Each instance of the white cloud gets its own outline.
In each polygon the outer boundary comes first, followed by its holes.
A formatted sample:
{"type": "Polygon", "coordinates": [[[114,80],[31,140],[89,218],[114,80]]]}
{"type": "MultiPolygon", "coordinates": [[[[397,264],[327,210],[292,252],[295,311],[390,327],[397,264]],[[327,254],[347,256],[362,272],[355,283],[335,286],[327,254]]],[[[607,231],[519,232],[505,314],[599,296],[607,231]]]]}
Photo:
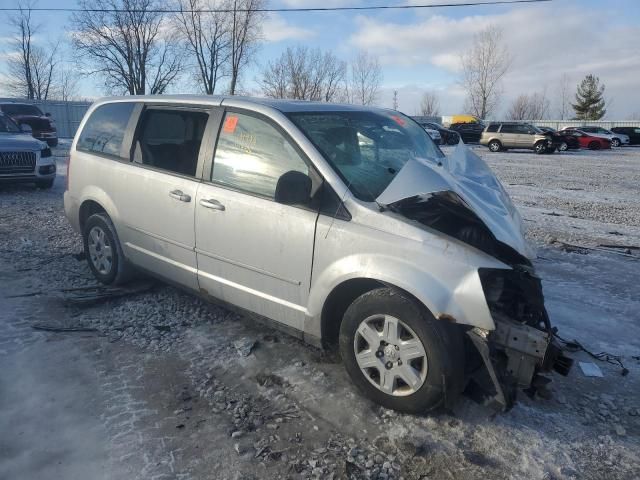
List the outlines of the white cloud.
{"type": "Polygon", "coordinates": [[[287,40],[299,40],[308,38],[315,35],[315,31],[294,26],[288,23],[281,16],[274,14],[270,14],[262,24],[263,34],[264,39],[268,42],[277,42],[287,40]]]}
{"type": "Polygon", "coordinates": [[[382,21],[369,17],[362,16],[357,19],[357,29],[350,39],[350,43],[355,47],[377,53],[385,67],[430,65],[455,75],[460,71],[459,55],[472,44],[473,35],[489,25],[497,25],[503,29],[505,43],[514,57],[512,68],[504,82],[505,91],[501,108],[506,108],[510,99],[524,92],[540,91],[546,87],[549,95],[554,96],[561,75],[568,74],[572,84],[576,84],[588,73],[596,74],[607,87],[607,96],[616,99],[608,116],[624,117],[640,107],[640,90],[636,87],[640,73],[640,53],[636,41],[640,36],[640,26],[623,26],[609,17],[604,23],[602,13],[594,10],[565,9],[555,6],[520,7],[501,14],[453,18],[440,15],[418,16],[413,23],[406,24],[382,21]]]}

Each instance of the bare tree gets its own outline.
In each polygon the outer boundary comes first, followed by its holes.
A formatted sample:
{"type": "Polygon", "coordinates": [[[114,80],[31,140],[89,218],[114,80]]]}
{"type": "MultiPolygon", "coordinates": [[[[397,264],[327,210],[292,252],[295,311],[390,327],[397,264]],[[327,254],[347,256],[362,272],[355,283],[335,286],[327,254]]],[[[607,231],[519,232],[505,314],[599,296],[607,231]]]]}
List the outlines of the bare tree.
{"type": "Polygon", "coordinates": [[[349,98],[352,103],[364,105],[371,105],[377,98],[383,78],[382,70],[379,61],[378,57],[369,54],[368,52],[362,51],[356,57],[351,65],[351,75],[349,89],[349,98]]]}
{"type": "Polygon", "coordinates": [[[461,55],[462,75],[461,83],[467,92],[466,108],[473,114],[481,118],[486,118],[493,112],[498,105],[502,79],[511,66],[511,57],[502,39],[502,31],[496,27],[489,27],[475,35],[472,48],[461,55]]]}
{"type": "Polygon", "coordinates": [[[541,92],[535,92],[531,94],[521,94],[513,101],[507,113],[507,119],[512,120],[539,120],[543,119],[548,115],[549,109],[549,101],[546,95],[546,89],[541,92]]]}
{"type": "Polygon", "coordinates": [[[162,94],[181,72],[181,62],[178,53],[176,40],[166,28],[167,24],[156,0],[79,0],[81,11],[73,15],[72,24],[75,31],[73,35],[73,43],[78,53],[90,68],[89,75],[101,75],[108,90],[117,92],[133,94],[162,94]]]}
{"type": "Polygon", "coordinates": [[[420,105],[420,115],[425,116],[436,116],[440,115],[440,104],[439,99],[435,92],[425,92],[422,97],[420,105]]]}
{"type": "Polygon", "coordinates": [[[560,80],[560,83],[558,89],[558,111],[559,119],[562,120],[569,118],[570,114],[573,110],[571,105],[572,95],[570,84],[569,76],[567,74],[563,74],[560,80]]]}
{"type": "Polygon", "coordinates": [[[61,100],[68,101],[77,97],[79,79],[79,75],[71,69],[67,67],[61,67],[57,83],[56,94],[55,96],[61,100]]]}
{"type": "Polygon", "coordinates": [[[264,95],[274,98],[286,98],[317,101],[333,101],[339,99],[342,93],[340,87],[345,78],[346,64],[330,52],[323,52],[319,49],[310,49],[305,46],[298,46],[294,48],[290,47],[276,60],[268,63],[262,72],[259,82],[264,95]]]}
{"type": "Polygon", "coordinates": [[[8,78],[7,89],[13,93],[31,99],[47,99],[52,91],[54,83],[54,77],[57,65],[57,53],[58,45],[49,45],[45,48],[35,43],[34,38],[40,32],[40,26],[33,21],[32,14],[33,3],[20,3],[17,14],[9,18],[9,23],[14,31],[14,37],[9,42],[10,54],[7,61],[8,78]]]}
{"type": "Polygon", "coordinates": [[[230,24],[230,54],[229,59],[230,79],[229,92],[232,96],[236,93],[237,85],[239,79],[244,69],[251,61],[255,53],[257,45],[261,35],[261,29],[260,25],[264,15],[265,14],[261,11],[264,7],[264,0],[230,0],[230,13],[231,17],[230,24]]]}
{"type": "Polygon", "coordinates": [[[183,38],[186,49],[194,63],[193,68],[197,82],[207,94],[214,94],[220,80],[228,75],[228,64],[231,44],[230,40],[229,15],[225,10],[230,8],[229,0],[222,2],[213,2],[209,0],[178,0],[177,10],[179,10],[174,19],[174,23],[183,38]]]}

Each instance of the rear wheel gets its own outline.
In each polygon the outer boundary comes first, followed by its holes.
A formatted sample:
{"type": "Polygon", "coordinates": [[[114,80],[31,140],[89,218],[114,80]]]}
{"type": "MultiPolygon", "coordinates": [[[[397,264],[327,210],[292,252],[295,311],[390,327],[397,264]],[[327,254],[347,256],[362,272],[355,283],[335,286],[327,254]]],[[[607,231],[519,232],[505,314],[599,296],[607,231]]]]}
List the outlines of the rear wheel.
{"type": "Polygon", "coordinates": [[[498,152],[502,150],[502,145],[500,141],[496,140],[493,140],[489,142],[488,147],[491,152],[498,152]]]}
{"type": "Polygon", "coordinates": [[[354,301],[345,313],[340,330],[340,350],[346,369],[353,381],[367,396],[380,405],[400,411],[414,413],[432,410],[457,397],[464,387],[464,353],[463,342],[460,332],[451,324],[434,318],[426,308],[404,293],[391,288],[380,288],[364,294],[354,301]]]}
{"type": "Polygon", "coordinates": [[[113,224],[108,216],[102,212],[90,216],[84,225],[83,236],[85,254],[90,268],[96,279],[102,283],[110,285],[117,285],[125,283],[132,277],[133,269],[124,256],[113,224]]]}
{"type": "Polygon", "coordinates": [[[593,141],[588,144],[588,148],[591,150],[599,150],[601,147],[600,143],[596,141],[593,141]]]}

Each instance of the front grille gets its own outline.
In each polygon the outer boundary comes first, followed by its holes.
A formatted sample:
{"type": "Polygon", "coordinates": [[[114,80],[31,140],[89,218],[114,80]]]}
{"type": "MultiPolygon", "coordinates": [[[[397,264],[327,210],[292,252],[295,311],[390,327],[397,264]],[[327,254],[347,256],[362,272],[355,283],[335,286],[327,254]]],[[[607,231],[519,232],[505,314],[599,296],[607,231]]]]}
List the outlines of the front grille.
{"type": "Polygon", "coordinates": [[[0,152],[0,175],[5,174],[15,174],[34,173],[36,162],[36,156],[35,152],[0,152]]]}

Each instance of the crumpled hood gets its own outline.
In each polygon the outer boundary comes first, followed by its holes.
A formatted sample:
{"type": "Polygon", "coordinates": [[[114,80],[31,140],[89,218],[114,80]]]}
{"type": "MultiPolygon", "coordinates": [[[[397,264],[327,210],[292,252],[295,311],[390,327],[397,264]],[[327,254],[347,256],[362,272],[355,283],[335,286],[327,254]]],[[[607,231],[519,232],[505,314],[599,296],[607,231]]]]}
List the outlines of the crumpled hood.
{"type": "Polygon", "coordinates": [[[39,151],[45,148],[46,144],[36,139],[27,133],[0,133],[0,151],[30,150],[39,151]]]}
{"type": "Polygon", "coordinates": [[[480,219],[499,241],[511,247],[522,255],[530,259],[534,257],[535,253],[524,237],[522,218],[502,185],[486,163],[461,142],[449,157],[438,159],[410,159],[377,199],[378,204],[389,205],[412,196],[448,191],[455,192],[480,219]]]}

